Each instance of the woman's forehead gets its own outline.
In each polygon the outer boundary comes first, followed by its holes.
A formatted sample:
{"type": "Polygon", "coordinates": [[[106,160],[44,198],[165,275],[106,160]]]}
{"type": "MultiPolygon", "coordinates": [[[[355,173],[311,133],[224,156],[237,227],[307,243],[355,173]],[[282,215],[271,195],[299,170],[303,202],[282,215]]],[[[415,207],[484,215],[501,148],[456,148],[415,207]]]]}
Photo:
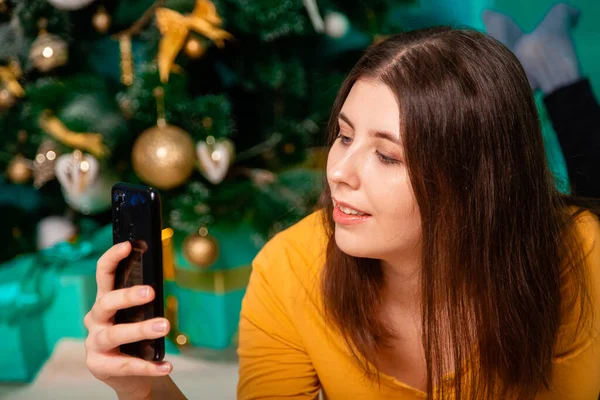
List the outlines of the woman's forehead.
{"type": "Polygon", "coordinates": [[[351,89],[343,105],[340,113],[357,129],[379,130],[381,131],[398,132],[399,128],[399,106],[396,97],[390,88],[382,82],[375,80],[365,80],[361,79],[356,82],[351,89]]]}

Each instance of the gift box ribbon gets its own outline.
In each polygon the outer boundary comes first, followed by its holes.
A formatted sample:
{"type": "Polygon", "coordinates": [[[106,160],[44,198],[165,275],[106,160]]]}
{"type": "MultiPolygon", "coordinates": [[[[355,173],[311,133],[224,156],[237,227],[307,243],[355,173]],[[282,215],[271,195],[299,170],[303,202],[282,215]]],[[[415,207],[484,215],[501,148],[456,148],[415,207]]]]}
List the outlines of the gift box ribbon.
{"type": "Polygon", "coordinates": [[[218,294],[224,294],[232,291],[246,288],[248,284],[252,268],[250,264],[230,269],[220,270],[194,271],[182,268],[175,268],[175,280],[178,286],[182,288],[218,294]]]}
{"type": "Polygon", "coordinates": [[[42,313],[51,302],[59,286],[60,275],[63,270],[74,263],[87,260],[94,261],[106,250],[106,243],[110,243],[112,235],[112,227],[109,225],[99,230],[94,236],[87,240],[82,240],[73,244],[66,242],[61,243],[37,253],[21,255],[0,266],[0,323],[5,322],[9,324],[16,323],[19,319],[42,313]]]}

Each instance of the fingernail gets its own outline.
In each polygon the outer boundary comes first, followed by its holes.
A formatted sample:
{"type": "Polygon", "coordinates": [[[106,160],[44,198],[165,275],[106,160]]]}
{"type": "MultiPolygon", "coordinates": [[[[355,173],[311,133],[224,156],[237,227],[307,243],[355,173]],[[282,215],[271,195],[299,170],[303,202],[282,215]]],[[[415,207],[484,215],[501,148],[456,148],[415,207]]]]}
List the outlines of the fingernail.
{"type": "Polygon", "coordinates": [[[167,327],[167,325],[165,321],[161,321],[153,324],[152,329],[157,332],[162,332],[166,331],[167,327]]]}
{"type": "Polygon", "coordinates": [[[125,248],[128,244],[128,243],[126,240],[125,242],[121,242],[119,245],[119,248],[120,250],[125,248]]]}
{"type": "Polygon", "coordinates": [[[171,367],[169,364],[162,364],[157,366],[157,370],[161,372],[169,372],[171,367]]]}
{"type": "Polygon", "coordinates": [[[143,287],[139,289],[139,293],[140,297],[145,297],[147,296],[149,292],[149,288],[147,287],[143,287]]]}

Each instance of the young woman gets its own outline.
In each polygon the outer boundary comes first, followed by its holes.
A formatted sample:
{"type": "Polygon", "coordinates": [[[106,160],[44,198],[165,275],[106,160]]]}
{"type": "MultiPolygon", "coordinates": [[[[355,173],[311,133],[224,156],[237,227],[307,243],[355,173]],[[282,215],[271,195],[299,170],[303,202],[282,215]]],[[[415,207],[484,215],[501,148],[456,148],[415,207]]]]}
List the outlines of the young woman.
{"type": "MultiPolygon", "coordinates": [[[[435,28],[396,35],[369,49],[350,73],[339,92],[329,125],[330,149],[321,209],[273,238],[257,256],[241,312],[239,347],[240,366],[239,399],[315,399],[322,393],[327,399],[418,399],[428,397],[451,399],[597,399],[600,388],[599,295],[600,289],[600,223],[593,213],[558,193],[548,171],[534,98],[521,64],[509,50],[491,37],[465,29],[435,28]]],[[[109,250],[98,262],[98,301],[85,319],[90,334],[86,344],[89,370],[116,390],[120,398],[184,398],[169,377],[170,363],[156,365],[118,354],[119,344],[166,335],[169,322],[152,320],[129,326],[112,326],[111,318],[116,310],[144,303],[153,298],[152,290],[112,290],[115,264],[131,250],[127,244],[109,250]]]]}

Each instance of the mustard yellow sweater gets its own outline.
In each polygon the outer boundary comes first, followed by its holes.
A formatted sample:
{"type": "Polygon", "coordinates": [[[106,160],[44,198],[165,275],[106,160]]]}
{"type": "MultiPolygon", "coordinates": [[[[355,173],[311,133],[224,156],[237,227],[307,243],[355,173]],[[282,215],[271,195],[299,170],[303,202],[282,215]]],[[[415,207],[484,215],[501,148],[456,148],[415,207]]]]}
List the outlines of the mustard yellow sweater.
{"type": "MultiPolygon", "coordinates": [[[[326,238],[318,211],[274,237],[255,258],[250,282],[242,305],[238,352],[240,360],[238,399],[315,399],[322,389],[325,398],[332,400],[363,400],[386,399],[409,400],[426,398],[425,393],[382,373],[381,386],[367,382],[347,349],[343,340],[322,318],[319,279],[325,256],[326,238]]],[[[539,400],[597,400],[600,388],[600,336],[588,333],[580,336],[574,341],[565,339],[574,326],[568,323],[561,330],[555,357],[551,392],[538,394],[539,400]]],[[[600,293],[600,224],[595,216],[587,211],[578,217],[577,227],[582,236],[586,254],[589,287],[594,307],[594,331],[600,331],[600,308],[598,304],[600,293]]]]}

